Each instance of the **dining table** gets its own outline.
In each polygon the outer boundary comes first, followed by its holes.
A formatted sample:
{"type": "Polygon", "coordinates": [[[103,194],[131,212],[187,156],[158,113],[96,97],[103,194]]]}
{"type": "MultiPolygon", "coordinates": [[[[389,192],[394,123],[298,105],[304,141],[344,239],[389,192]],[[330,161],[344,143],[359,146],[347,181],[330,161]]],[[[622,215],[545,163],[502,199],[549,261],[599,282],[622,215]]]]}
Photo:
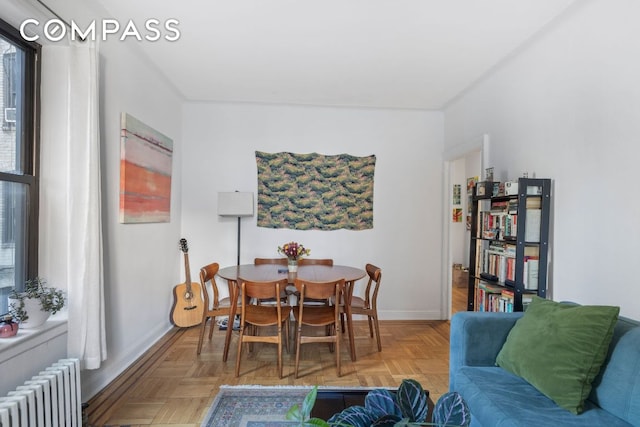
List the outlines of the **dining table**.
{"type": "Polygon", "coordinates": [[[233,330],[233,320],[236,314],[239,283],[239,279],[258,282],[268,282],[287,278],[289,284],[293,284],[296,278],[317,282],[324,282],[345,278],[344,302],[350,348],[350,354],[352,361],[356,361],[356,356],[350,303],[355,282],[366,276],[366,271],[359,268],[342,265],[327,266],[323,265],[299,265],[296,272],[289,272],[286,265],[272,264],[257,265],[253,264],[242,264],[223,268],[218,271],[218,276],[227,281],[231,300],[231,311],[225,338],[225,343],[222,360],[226,362],[233,330]]]}

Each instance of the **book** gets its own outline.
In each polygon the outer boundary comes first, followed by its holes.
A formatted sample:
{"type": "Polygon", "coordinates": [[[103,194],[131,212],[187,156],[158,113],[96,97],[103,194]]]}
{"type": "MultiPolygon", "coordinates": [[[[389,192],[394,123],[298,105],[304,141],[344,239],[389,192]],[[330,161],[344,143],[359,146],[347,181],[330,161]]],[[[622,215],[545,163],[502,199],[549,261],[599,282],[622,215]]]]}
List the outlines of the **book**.
{"type": "Polygon", "coordinates": [[[524,269],[523,278],[523,284],[525,289],[530,290],[536,290],[538,287],[538,280],[539,262],[539,258],[529,257],[525,257],[524,269]]]}
{"type": "Polygon", "coordinates": [[[484,281],[480,281],[476,286],[477,306],[477,311],[498,311],[497,308],[499,305],[498,299],[501,294],[502,288],[498,286],[492,285],[484,281]]]}
{"type": "Polygon", "coordinates": [[[501,293],[501,310],[499,311],[506,312],[513,312],[514,304],[514,299],[515,297],[514,292],[508,289],[503,289],[501,293]]]}
{"type": "Polygon", "coordinates": [[[526,209],[525,232],[525,242],[539,242],[540,238],[541,211],[542,209],[526,209]]]}

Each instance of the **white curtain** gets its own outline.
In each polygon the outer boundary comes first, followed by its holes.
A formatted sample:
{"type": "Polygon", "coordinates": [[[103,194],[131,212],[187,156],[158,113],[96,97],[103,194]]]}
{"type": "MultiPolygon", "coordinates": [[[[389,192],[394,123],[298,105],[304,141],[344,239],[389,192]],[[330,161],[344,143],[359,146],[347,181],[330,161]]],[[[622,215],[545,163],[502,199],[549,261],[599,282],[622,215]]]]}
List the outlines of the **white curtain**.
{"type": "Polygon", "coordinates": [[[98,369],[107,356],[106,345],[103,277],[103,247],[102,243],[99,105],[98,49],[95,43],[86,41],[65,46],[51,46],[43,48],[43,76],[42,99],[43,112],[41,146],[41,212],[40,273],[53,285],[66,286],[68,295],[68,356],[81,359],[83,369],[98,369]]]}

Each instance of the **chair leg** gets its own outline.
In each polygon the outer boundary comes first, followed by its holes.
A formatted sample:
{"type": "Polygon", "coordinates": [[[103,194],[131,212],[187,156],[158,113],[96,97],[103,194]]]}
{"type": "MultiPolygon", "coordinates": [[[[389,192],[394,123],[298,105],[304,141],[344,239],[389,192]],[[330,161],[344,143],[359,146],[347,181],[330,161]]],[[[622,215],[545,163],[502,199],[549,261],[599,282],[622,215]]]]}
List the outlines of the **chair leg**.
{"type": "Polygon", "coordinates": [[[208,336],[210,341],[212,339],[213,331],[215,327],[215,316],[211,316],[213,317],[210,317],[210,322],[209,334],[208,336]]]}
{"type": "Polygon", "coordinates": [[[285,342],[286,346],[286,350],[289,355],[290,351],[290,347],[289,345],[290,335],[290,323],[287,315],[287,318],[284,323],[285,323],[285,332],[286,340],[285,342]]]}
{"type": "Polygon", "coordinates": [[[242,324],[241,323],[240,328],[238,342],[238,348],[237,353],[236,364],[235,377],[239,377],[240,368],[240,364],[242,351],[243,341],[244,329],[244,325],[242,324]]]}
{"type": "Polygon", "coordinates": [[[374,336],[373,324],[372,320],[372,316],[370,314],[368,317],[368,321],[370,333],[370,337],[373,338],[374,336]]]}
{"type": "Polygon", "coordinates": [[[378,351],[381,352],[382,351],[380,335],[380,330],[378,321],[377,312],[373,318],[373,322],[375,326],[376,338],[378,347],[378,351]]]}
{"type": "Polygon", "coordinates": [[[277,343],[278,349],[278,364],[279,378],[282,379],[283,377],[283,370],[282,349],[282,326],[280,325],[278,329],[278,339],[277,343]]]}
{"type": "Polygon", "coordinates": [[[209,318],[208,317],[203,320],[201,326],[197,348],[197,355],[200,355],[203,342],[206,325],[207,321],[209,318]]]}
{"type": "Polygon", "coordinates": [[[336,358],[337,376],[340,377],[341,375],[341,367],[340,346],[340,334],[337,327],[336,326],[335,336],[336,334],[335,347],[336,358]]]}
{"type": "MultiPolygon", "coordinates": [[[[332,325],[327,325],[326,334],[328,336],[336,335],[336,325],[334,324],[330,324],[332,325]]],[[[328,342],[330,352],[334,352],[335,350],[335,344],[333,341],[329,341],[331,342],[328,342]]]]}
{"type": "Polygon", "coordinates": [[[296,346],[295,367],[295,371],[294,375],[297,380],[298,377],[299,361],[301,346],[301,324],[299,324],[297,329],[296,338],[296,346]]]}

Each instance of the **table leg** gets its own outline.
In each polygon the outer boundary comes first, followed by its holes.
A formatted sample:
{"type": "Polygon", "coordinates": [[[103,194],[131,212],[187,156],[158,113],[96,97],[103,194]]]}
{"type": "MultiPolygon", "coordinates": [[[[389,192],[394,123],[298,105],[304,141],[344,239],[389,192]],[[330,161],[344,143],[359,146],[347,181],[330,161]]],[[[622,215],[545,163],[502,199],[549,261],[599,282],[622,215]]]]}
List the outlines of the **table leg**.
{"type": "Polygon", "coordinates": [[[234,325],[237,306],[237,301],[238,295],[237,288],[238,290],[237,282],[229,280],[228,283],[231,300],[231,304],[229,318],[227,324],[227,329],[225,337],[225,343],[223,353],[223,362],[227,361],[230,343],[234,325]]]}
{"type": "Polygon", "coordinates": [[[356,360],[356,356],[354,336],[351,308],[351,297],[353,292],[354,282],[346,282],[347,292],[345,302],[345,311],[347,319],[347,326],[349,338],[350,346],[351,360],[355,362],[356,360]]]}

